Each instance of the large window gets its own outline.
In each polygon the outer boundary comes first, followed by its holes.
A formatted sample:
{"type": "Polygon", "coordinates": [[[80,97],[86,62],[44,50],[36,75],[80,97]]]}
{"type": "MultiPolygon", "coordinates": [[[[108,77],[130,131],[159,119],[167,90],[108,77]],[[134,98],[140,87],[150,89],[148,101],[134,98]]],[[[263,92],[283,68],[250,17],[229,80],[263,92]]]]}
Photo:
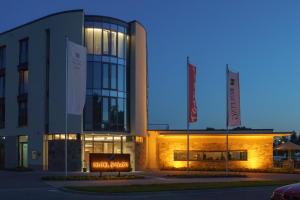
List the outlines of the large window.
{"type": "Polygon", "coordinates": [[[26,126],[27,124],[27,101],[25,100],[21,100],[23,101],[19,101],[19,115],[18,120],[19,118],[18,122],[19,126],[26,126]]]}
{"type": "Polygon", "coordinates": [[[111,99],[110,104],[110,126],[112,129],[116,129],[118,116],[117,98],[111,98],[110,101],[111,99]]]}
{"type": "Polygon", "coordinates": [[[5,100],[4,98],[0,98],[0,128],[4,128],[5,126],[5,100]]]}
{"type": "Polygon", "coordinates": [[[123,58],[124,58],[125,46],[125,38],[124,33],[120,32],[118,32],[118,57],[123,58]]]}
{"type": "Polygon", "coordinates": [[[125,105],[123,104],[125,103],[124,99],[120,98],[118,98],[118,129],[122,130],[124,127],[124,121],[125,115],[124,117],[125,112],[124,109],[125,105]]]}
{"type": "Polygon", "coordinates": [[[28,63],[28,40],[27,38],[25,39],[20,40],[19,46],[20,44],[19,51],[19,62],[20,64],[24,64],[28,63]]]}
{"type": "Polygon", "coordinates": [[[26,94],[28,91],[28,70],[20,70],[19,73],[19,95],[26,94]]]}
{"type": "Polygon", "coordinates": [[[1,47],[0,48],[0,69],[5,68],[6,64],[6,48],[7,47],[3,46],[1,47]]]}
{"type": "Polygon", "coordinates": [[[110,78],[111,82],[110,86],[111,86],[110,88],[114,90],[118,89],[117,88],[117,66],[115,64],[111,64],[111,69],[110,78]]]}
{"type": "Polygon", "coordinates": [[[107,63],[103,63],[103,68],[102,66],[103,71],[102,75],[104,76],[102,78],[103,82],[103,88],[107,88],[107,90],[110,86],[109,85],[109,64],[107,63]]]}
{"type": "Polygon", "coordinates": [[[93,129],[97,130],[101,130],[102,126],[102,114],[101,110],[102,106],[102,98],[99,96],[95,96],[93,97],[94,101],[93,103],[94,107],[93,112],[94,112],[93,119],[93,129]]]}
{"type": "Polygon", "coordinates": [[[125,69],[123,65],[118,65],[118,90],[120,91],[124,91],[124,87],[125,73],[125,69]]]}
{"type": "Polygon", "coordinates": [[[91,131],[128,131],[127,112],[128,108],[127,99],[128,97],[126,85],[127,76],[126,55],[126,30],[125,26],[98,21],[87,21],[85,25],[85,44],[88,50],[87,77],[87,91],[86,102],[84,110],[84,130],[91,131]]]}
{"type": "Polygon", "coordinates": [[[0,98],[4,98],[5,96],[5,75],[1,75],[0,78],[0,98]]]}
{"type": "Polygon", "coordinates": [[[126,44],[125,29],[121,27],[120,26],[119,31],[113,30],[104,29],[99,27],[94,27],[92,24],[91,27],[86,27],[85,30],[85,46],[86,44],[88,54],[101,55],[106,55],[117,56],[120,58],[125,58],[125,48],[126,44]]]}
{"type": "MultiPolygon", "coordinates": [[[[191,150],[189,153],[189,157],[190,161],[222,161],[226,160],[226,151],[205,151],[191,150]]],[[[238,151],[229,151],[228,154],[228,159],[232,161],[236,161],[235,160],[239,161],[243,161],[247,160],[247,151],[240,151],[236,150],[238,151]]],[[[183,150],[175,150],[174,153],[174,161],[186,161],[187,159],[187,151],[183,150]]]]}
{"type": "Polygon", "coordinates": [[[110,44],[109,46],[110,36],[110,31],[105,29],[103,31],[103,54],[109,54],[109,48],[110,44]]]}
{"type": "Polygon", "coordinates": [[[101,63],[99,62],[94,62],[93,69],[94,69],[93,72],[93,88],[96,89],[101,89],[101,63]]]}
{"type": "Polygon", "coordinates": [[[86,44],[88,54],[92,54],[94,53],[93,48],[94,43],[93,40],[93,30],[95,29],[91,28],[85,28],[85,46],[86,44]]]}
{"type": "Polygon", "coordinates": [[[105,129],[109,128],[107,127],[109,123],[109,98],[107,97],[103,97],[102,106],[102,120],[103,124],[102,128],[105,129]]]}
{"type": "Polygon", "coordinates": [[[94,54],[99,55],[101,54],[102,46],[102,29],[98,28],[94,28],[94,54]]]}
{"type": "Polygon", "coordinates": [[[93,106],[93,96],[86,96],[86,101],[84,109],[84,126],[86,130],[93,130],[93,109],[94,111],[93,106]]]}
{"type": "Polygon", "coordinates": [[[91,89],[93,89],[93,79],[94,75],[93,68],[93,62],[88,62],[87,65],[87,76],[88,78],[86,80],[86,86],[88,90],[91,89]]]}
{"type": "Polygon", "coordinates": [[[116,56],[117,54],[117,32],[113,31],[111,31],[111,55],[116,56]]]}

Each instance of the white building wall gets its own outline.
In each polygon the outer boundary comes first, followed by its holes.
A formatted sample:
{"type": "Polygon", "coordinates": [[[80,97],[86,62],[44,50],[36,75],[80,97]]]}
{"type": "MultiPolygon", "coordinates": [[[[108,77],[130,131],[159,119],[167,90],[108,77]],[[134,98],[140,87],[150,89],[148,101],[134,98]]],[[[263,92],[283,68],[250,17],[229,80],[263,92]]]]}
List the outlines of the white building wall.
{"type": "MultiPolygon", "coordinates": [[[[0,34],[0,46],[6,45],[6,91],[5,95],[6,113],[5,128],[0,130],[0,135],[9,138],[10,136],[29,135],[29,152],[28,150],[29,166],[36,168],[41,168],[43,161],[43,135],[45,132],[45,105],[46,73],[46,29],[50,29],[50,48],[49,87],[49,132],[56,133],[65,131],[65,40],[66,35],[70,40],[80,44],[83,44],[83,36],[84,14],[82,10],[78,10],[53,15],[46,17],[10,31],[0,34]],[[28,125],[25,127],[18,127],[18,103],[17,99],[18,93],[19,75],[18,71],[19,57],[19,40],[28,37],[29,50],[28,75],[29,79],[28,96],[28,125]],[[35,160],[31,159],[31,151],[37,151],[40,156],[35,160]]],[[[81,116],[69,116],[68,124],[70,132],[81,132],[81,116]]],[[[10,141],[6,153],[9,156],[13,156],[12,144],[12,140],[8,139],[10,141]]]]}
{"type": "Polygon", "coordinates": [[[130,127],[132,135],[141,136],[147,136],[147,55],[146,36],[146,32],[143,26],[139,23],[135,21],[130,24],[130,32],[131,36],[130,41],[130,98],[130,127]]]}

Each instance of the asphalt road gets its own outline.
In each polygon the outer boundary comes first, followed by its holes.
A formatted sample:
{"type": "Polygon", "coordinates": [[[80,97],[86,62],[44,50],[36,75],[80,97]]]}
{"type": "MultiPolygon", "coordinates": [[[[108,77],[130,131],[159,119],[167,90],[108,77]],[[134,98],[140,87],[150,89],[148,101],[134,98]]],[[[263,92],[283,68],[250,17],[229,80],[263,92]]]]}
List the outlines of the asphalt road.
{"type": "Polygon", "coordinates": [[[273,187],[247,188],[225,189],[201,190],[197,190],[170,192],[143,193],[112,194],[108,195],[93,195],[76,193],[72,193],[60,191],[50,187],[41,187],[39,188],[23,188],[0,189],[0,199],[7,200],[21,199],[24,200],[90,200],[104,200],[117,199],[126,200],[139,199],[164,200],[168,199],[177,200],[193,200],[191,199],[200,200],[254,200],[268,200],[273,189],[273,187]]]}
{"type": "Polygon", "coordinates": [[[229,189],[221,189],[199,190],[161,192],[151,193],[137,193],[115,194],[109,194],[98,195],[78,193],[65,192],[48,185],[40,180],[41,174],[36,173],[18,172],[8,172],[0,171],[0,200],[20,200],[18,199],[26,200],[96,200],[119,199],[126,200],[139,199],[164,200],[168,199],[177,200],[177,199],[184,200],[190,200],[194,199],[199,200],[251,200],[268,200],[274,187],[241,188],[229,189]]]}

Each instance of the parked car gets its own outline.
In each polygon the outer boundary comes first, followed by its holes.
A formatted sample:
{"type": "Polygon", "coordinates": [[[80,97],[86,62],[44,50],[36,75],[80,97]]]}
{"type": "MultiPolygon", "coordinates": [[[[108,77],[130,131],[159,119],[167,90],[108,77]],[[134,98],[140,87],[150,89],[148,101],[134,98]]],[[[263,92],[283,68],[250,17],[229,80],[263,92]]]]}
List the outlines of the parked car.
{"type": "Polygon", "coordinates": [[[271,195],[271,200],[300,200],[300,183],[295,183],[297,184],[292,184],[280,187],[274,190],[272,196],[271,195]]]}

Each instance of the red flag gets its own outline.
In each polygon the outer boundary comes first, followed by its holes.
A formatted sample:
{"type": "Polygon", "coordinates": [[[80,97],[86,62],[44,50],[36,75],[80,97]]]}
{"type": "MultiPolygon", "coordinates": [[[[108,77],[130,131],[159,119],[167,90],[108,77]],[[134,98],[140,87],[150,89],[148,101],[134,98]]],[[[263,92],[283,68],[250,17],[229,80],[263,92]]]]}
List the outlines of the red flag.
{"type": "Polygon", "coordinates": [[[191,124],[192,123],[197,121],[197,107],[196,102],[195,91],[196,73],[196,66],[192,65],[193,64],[188,64],[189,80],[188,86],[189,86],[188,96],[189,100],[189,104],[188,109],[189,107],[188,114],[188,120],[191,124]]]}
{"type": "Polygon", "coordinates": [[[227,123],[228,126],[237,126],[241,125],[240,108],[240,92],[239,77],[239,73],[235,73],[228,70],[227,73],[227,119],[228,120],[227,123]]]}

